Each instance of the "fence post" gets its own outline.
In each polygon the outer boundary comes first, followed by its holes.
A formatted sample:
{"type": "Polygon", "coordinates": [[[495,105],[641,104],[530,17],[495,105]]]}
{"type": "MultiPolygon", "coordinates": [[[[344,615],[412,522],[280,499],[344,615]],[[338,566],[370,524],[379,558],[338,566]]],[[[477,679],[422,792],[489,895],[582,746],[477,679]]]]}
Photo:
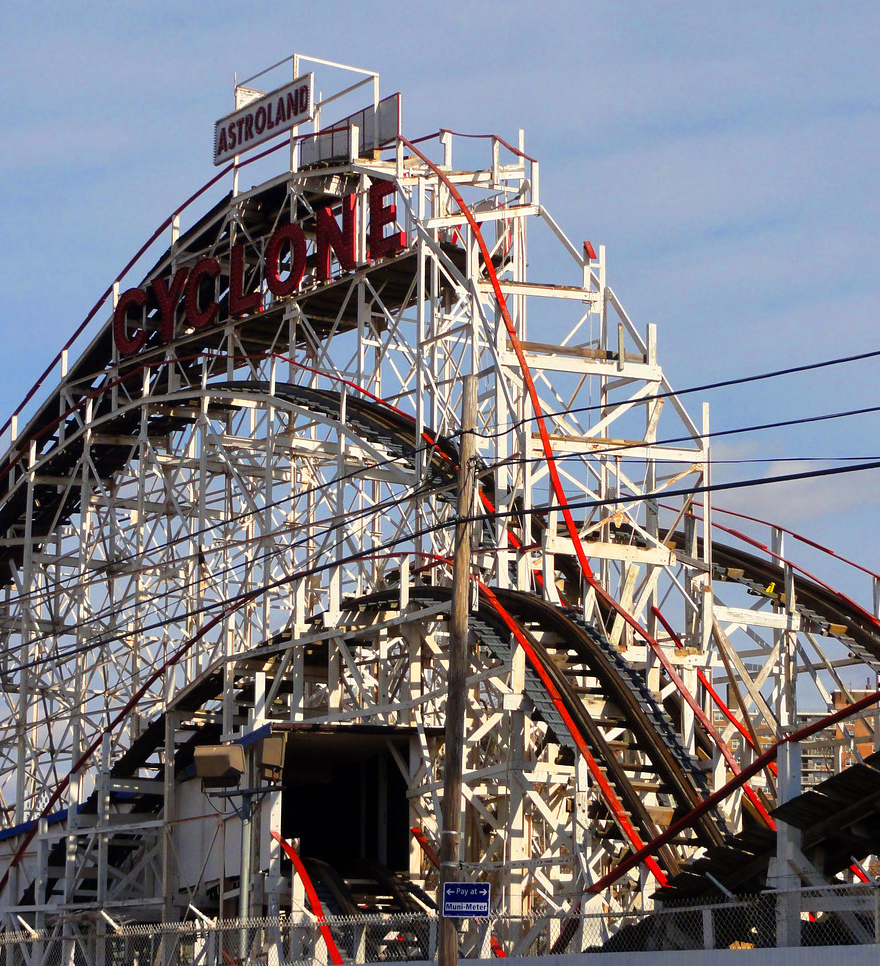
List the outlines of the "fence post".
{"type": "Polygon", "coordinates": [[[436,960],[437,954],[437,917],[431,917],[429,921],[428,950],[428,959],[431,961],[436,960]]]}
{"type": "Polygon", "coordinates": [[[355,962],[366,962],[366,950],[367,928],[365,924],[359,925],[355,922],[352,927],[354,935],[353,954],[355,962]]]}
{"type": "Polygon", "coordinates": [[[578,917],[578,923],[573,940],[574,945],[570,944],[568,949],[561,951],[564,953],[571,951],[576,953],[580,953],[584,950],[587,943],[586,938],[586,929],[587,919],[586,914],[582,913],[578,917]]]}
{"type": "Polygon", "coordinates": [[[479,946],[479,957],[485,959],[491,958],[491,944],[492,924],[490,919],[481,920],[479,946]]]}
{"type": "Polygon", "coordinates": [[[106,960],[106,946],[107,924],[99,921],[96,925],[94,958],[95,966],[105,966],[106,960]]]}
{"type": "Polygon", "coordinates": [[[874,885],[874,943],[880,943],[880,890],[874,885]]]}
{"type": "Polygon", "coordinates": [[[703,948],[707,950],[713,950],[715,946],[713,915],[713,910],[709,908],[702,909],[703,933],[703,948]]]}
{"type": "Polygon", "coordinates": [[[327,944],[316,920],[312,920],[310,933],[311,938],[313,962],[319,966],[327,966],[329,956],[329,952],[327,944]]]}

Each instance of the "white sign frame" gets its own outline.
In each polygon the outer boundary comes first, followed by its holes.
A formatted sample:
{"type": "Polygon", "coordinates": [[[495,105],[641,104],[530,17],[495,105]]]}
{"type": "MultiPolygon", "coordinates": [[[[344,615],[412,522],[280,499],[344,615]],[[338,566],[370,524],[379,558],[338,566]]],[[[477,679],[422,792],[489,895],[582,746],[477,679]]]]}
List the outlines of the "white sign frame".
{"type": "Polygon", "coordinates": [[[313,119],[315,110],[314,99],[314,74],[310,72],[277,89],[249,102],[243,107],[215,122],[214,137],[214,166],[219,165],[289,130],[299,124],[313,119]],[[285,116],[278,122],[278,117],[282,112],[285,116]]]}

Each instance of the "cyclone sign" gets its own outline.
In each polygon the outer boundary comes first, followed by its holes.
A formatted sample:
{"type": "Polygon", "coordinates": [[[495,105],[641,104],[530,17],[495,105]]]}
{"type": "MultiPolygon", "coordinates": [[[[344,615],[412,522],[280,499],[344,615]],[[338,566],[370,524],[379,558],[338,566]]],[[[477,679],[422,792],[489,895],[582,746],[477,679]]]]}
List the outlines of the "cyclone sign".
{"type": "MultiPolygon", "coordinates": [[[[121,294],[115,303],[113,317],[113,341],[121,357],[136,354],[147,344],[146,316],[151,312],[158,323],[158,343],[165,344],[178,336],[181,324],[184,331],[195,331],[230,318],[238,318],[259,311],[263,300],[263,285],[274,298],[290,297],[298,292],[307,270],[307,237],[301,225],[294,221],[279,225],[267,239],[258,239],[262,252],[257,277],[245,282],[245,244],[232,244],[228,257],[228,270],[215,258],[202,258],[192,267],[181,266],[170,277],[154,277],[145,288],[131,288],[121,294]],[[220,298],[221,292],[228,289],[228,298],[220,298]],[[183,320],[177,319],[182,306],[183,320]]],[[[358,265],[392,255],[406,247],[406,234],[396,228],[397,208],[392,199],[396,189],[392,181],[372,180],[366,192],[369,223],[362,242],[358,226],[358,207],[354,193],[341,198],[342,222],[340,227],[329,205],[314,209],[314,251],[309,277],[316,283],[331,280],[333,253],[340,272],[354,271],[358,265]]]]}

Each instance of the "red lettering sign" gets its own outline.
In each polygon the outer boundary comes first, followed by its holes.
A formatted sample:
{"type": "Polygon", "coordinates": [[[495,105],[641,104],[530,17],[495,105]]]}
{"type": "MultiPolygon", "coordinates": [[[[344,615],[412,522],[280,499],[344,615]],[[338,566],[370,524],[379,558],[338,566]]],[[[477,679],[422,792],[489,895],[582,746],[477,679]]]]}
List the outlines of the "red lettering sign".
{"type": "Polygon", "coordinates": [[[375,181],[370,184],[369,193],[370,225],[369,230],[369,246],[371,259],[381,258],[394,253],[406,247],[406,237],[404,231],[397,231],[388,236],[384,234],[385,227],[396,222],[397,206],[393,203],[386,204],[385,199],[396,194],[395,184],[389,181],[375,181]]]}
{"type": "MultiPolygon", "coordinates": [[[[204,258],[191,269],[180,267],[171,278],[154,278],[149,284],[149,296],[143,289],[129,289],[120,296],[113,315],[113,339],[120,355],[129,356],[138,352],[147,344],[147,332],[140,326],[128,332],[130,307],[143,309],[151,303],[158,312],[160,345],[174,340],[178,310],[182,298],[187,323],[197,330],[217,322],[220,311],[215,284],[224,271],[216,258],[204,258]]],[[[236,318],[257,311],[263,302],[262,283],[274,298],[289,297],[298,291],[307,268],[307,239],[302,227],[296,223],[285,223],[276,229],[267,243],[261,265],[245,289],[245,246],[242,242],[231,247],[229,264],[228,318],[236,318]]],[[[318,208],[315,213],[315,279],[325,282],[331,278],[331,262],[334,254],[341,271],[354,271],[358,264],[358,227],[356,194],[341,198],[342,224],[338,223],[330,207],[318,208]]],[[[368,251],[361,257],[367,261],[389,256],[406,247],[406,233],[397,230],[386,236],[386,227],[396,223],[397,209],[393,199],[396,189],[392,181],[371,182],[368,194],[369,222],[368,251]]],[[[276,120],[286,110],[279,99],[274,116],[276,120]]],[[[270,104],[265,111],[267,125],[273,116],[270,104]]]]}
{"type": "Polygon", "coordinates": [[[128,355],[138,352],[146,342],[147,334],[143,329],[137,329],[134,336],[129,338],[126,330],[127,314],[128,307],[132,305],[143,307],[147,301],[147,294],[142,289],[129,289],[121,295],[114,310],[113,319],[113,330],[115,343],[121,355],[128,355]]]}
{"type": "Polygon", "coordinates": [[[277,297],[288,296],[297,290],[305,272],[306,264],[306,239],[301,227],[296,224],[289,224],[276,230],[267,247],[265,257],[265,280],[270,292],[277,297]],[[288,277],[284,280],[280,278],[280,257],[282,248],[285,243],[289,244],[290,253],[288,277]]]}
{"type": "Polygon", "coordinates": [[[151,282],[150,289],[160,314],[161,335],[163,342],[171,341],[174,336],[176,308],[185,284],[187,275],[187,268],[179,268],[175,274],[169,291],[167,284],[164,279],[156,278],[151,282]]]}
{"type": "Polygon", "coordinates": [[[341,231],[329,207],[316,209],[317,241],[317,276],[322,282],[330,279],[331,249],[335,252],[341,268],[346,271],[354,270],[356,266],[355,254],[357,238],[356,199],[354,195],[348,195],[342,199],[342,210],[343,222],[341,231]]]}
{"type": "Polygon", "coordinates": [[[211,324],[219,310],[219,305],[216,300],[212,300],[202,309],[199,303],[203,279],[215,280],[221,274],[221,266],[217,260],[208,258],[200,260],[191,271],[186,285],[185,306],[187,320],[194,328],[199,329],[211,324]]]}
{"type": "Polygon", "coordinates": [[[261,298],[260,290],[252,290],[248,293],[243,293],[244,244],[240,243],[232,247],[230,264],[229,315],[234,318],[253,312],[260,306],[261,298]]]}

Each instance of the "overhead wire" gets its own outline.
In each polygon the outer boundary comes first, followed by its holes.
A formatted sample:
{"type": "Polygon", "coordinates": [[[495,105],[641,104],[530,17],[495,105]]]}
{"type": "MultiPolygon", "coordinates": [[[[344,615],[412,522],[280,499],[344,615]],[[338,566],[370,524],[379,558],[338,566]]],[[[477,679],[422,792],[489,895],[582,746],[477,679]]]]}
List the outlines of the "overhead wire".
{"type": "MultiPolygon", "coordinates": [[[[737,486],[762,485],[790,480],[830,475],[845,472],[853,472],[863,469],[877,468],[880,463],[834,468],[830,470],[806,472],[751,481],[742,481],[732,484],[718,484],[696,488],[689,488],[679,493],[690,494],[732,488],[737,486]]],[[[259,594],[272,585],[253,589],[235,599],[224,601],[224,606],[235,606],[244,598],[254,598],[255,593],[259,594]]],[[[592,506],[610,503],[633,502],[633,497],[599,501],[591,500],[586,504],[592,506]]],[[[412,533],[386,543],[384,548],[414,539],[419,533],[412,533]]],[[[488,513],[465,519],[493,519],[504,514],[488,513]]],[[[311,573],[316,573],[328,566],[341,566],[345,561],[334,561],[330,564],[319,567],[311,568],[311,573]]],[[[428,528],[424,532],[435,531],[441,527],[457,523],[462,521],[451,521],[428,528]]],[[[281,583],[306,575],[302,573],[282,579],[281,583]]],[[[356,554],[350,559],[363,559],[364,554],[356,554]]],[[[375,507],[367,507],[364,511],[370,513],[375,512],[375,507]]],[[[370,555],[375,555],[376,551],[384,547],[371,548],[370,555]]],[[[530,513],[540,512],[543,508],[531,508],[530,513]]],[[[650,495],[635,496],[635,499],[647,499],[650,495]]],[[[569,509],[577,508],[577,504],[568,503],[569,509]]],[[[664,495],[680,495],[672,491],[667,491],[664,495]]],[[[250,560],[242,564],[253,565],[254,560],[250,560]]]]}
{"type": "MultiPolygon", "coordinates": [[[[761,373],[701,384],[676,390],[669,390],[644,396],[634,400],[623,400],[613,403],[607,402],[578,407],[572,407],[562,410],[553,411],[549,410],[537,411],[531,416],[506,424],[511,430],[531,421],[538,420],[543,435],[543,422],[544,417],[556,417],[606,409],[610,406],[625,405],[631,406],[671,397],[676,397],[701,392],[707,392],[721,388],[725,388],[800,373],[812,371],[865,360],[880,356],[880,350],[870,350],[862,353],[857,353],[816,362],[781,368],[761,373]]],[[[410,142],[403,138],[401,143],[404,143],[419,157],[443,179],[443,174],[433,163],[414,146],[415,142],[410,142]]],[[[207,188],[235,166],[236,162],[216,176],[175,212],[178,213],[207,188]]],[[[108,293],[104,293],[74,337],[79,334],[82,328],[93,316],[102,302],[106,298],[108,293]]],[[[451,188],[453,194],[461,207],[463,215],[467,218],[472,219],[469,209],[457,195],[456,191],[451,188]]],[[[171,221],[169,217],[151,237],[149,244],[156,238],[161,230],[171,221]]],[[[243,163],[247,164],[277,149],[277,145],[262,154],[243,163]]],[[[479,229],[475,223],[474,230],[478,243],[483,244],[479,229]]],[[[494,277],[494,271],[490,260],[486,260],[484,251],[484,258],[490,271],[490,275],[494,277]]],[[[42,382],[45,374],[43,375],[25,401],[26,402],[42,382]]],[[[878,407],[871,407],[866,409],[855,411],[851,413],[876,411],[878,407]]],[[[740,430],[734,430],[711,434],[717,436],[726,435],[740,430]]],[[[498,434],[478,434],[485,438],[492,435],[499,435],[505,431],[500,430],[498,434]]],[[[796,421],[787,421],[776,425],[793,425],[796,421]]],[[[569,453],[557,458],[572,458],[575,454],[569,453]]],[[[499,303],[504,314],[504,300],[502,295],[499,303]]],[[[679,441],[695,439],[693,436],[682,437],[679,441]]],[[[179,538],[183,540],[192,539],[192,534],[179,538]]],[[[821,416],[814,419],[835,418],[827,416],[821,416]]],[[[348,379],[341,380],[349,385],[353,385],[348,379]]],[[[360,391],[367,392],[358,386],[353,386],[360,391]]],[[[129,268],[134,262],[137,256],[129,264],[129,268]]],[[[701,439],[710,434],[702,434],[701,439]]],[[[590,455],[598,455],[594,450],[590,455]]],[[[551,464],[550,469],[553,476],[553,468],[551,464]]],[[[15,412],[21,411],[21,405],[15,412]]],[[[449,434],[454,437],[459,433],[449,434]]],[[[338,380],[339,377],[329,376],[338,380]]],[[[378,398],[368,393],[374,399],[378,398]]],[[[766,424],[767,427],[775,424],[766,424]]],[[[566,508],[561,507],[564,513],[566,508]]],[[[281,356],[276,353],[272,355],[281,356]]],[[[294,361],[288,359],[289,363],[294,361]]],[[[416,139],[420,141],[426,139],[416,139]]]]}
{"type": "MultiPolygon", "coordinates": [[[[593,448],[582,453],[567,453],[555,455],[554,459],[571,459],[583,456],[593,458],[603,455],[611,455],[622,450],[650,445],[656,446],[669,445],[676,442],[690,442],[700,439],[726,436],[748,431],[754,432],[759,430],[864,414],[879,411],[880,407],[865,407],[861,409],[764,424],[759,426],[688,435],[658,442],[623,442],[601,450],[593,448]]],[[[736,385],[863,360],[880,355],[878,350],[803,365],[774,370],[758,374],[657,393],[634,400],[625,400],[624,403],[637,403],[736,385]]],[[[559,411],[544,410],[542,415],[534,414],[516,422],[507,424],[511,428],[493,433],[476,433],[483,438],[497,437],[531,421],[552,417],[607,408],[607,404],[596,404],[585,407],[576,407],[559,411]]],[[[329,378],[339,381],[365,394],[374,401],[400,413],[397,408],[347,379],[327,374],[329,378]]],[[[194,539],[200,531],[182,536],[166,543],[168,547],[194,539]]],[[[275,506],[302,497],[306,493],[302,492],[275,501],[275,506]]],[[[241,514],[239,518],[266,511],[271,505],[266,503],[263,507],[241,514]]],[[[546,461],[546,457],[521,457],[516,457],[516,462],[533,461],[546,461]]],[[[428,447],[418,447],[415,452],[435,449],[438,441],[434,438],[428,447]]],[[[445,435],[445,439],[456,439],[462,434],[460,430],[445,435]]],[[[225,520],[211,527],[203,528],[202,532],[228,525],[225,520]]],[[[351,477],[365,472],[367,468],[352,471],[351,477]]],[[[805,457],[801,461],[815,461],[818,457],[805,457]]],[[[723,462],[734,463],[759,462],[742,460],[723,462]]],[[[397,462],[400,457],[392,457],[387,464],[397,462]]],[[[845,458],[831,457],[824,461],[840,460],[845,458]]],[[[295,362],[276,353],[278,357],[290,362],[295,362]]],[[[317,489],[321,489],[331,484],[327,482],[317,489]]],[[[76,579],[72,575],[62,581],[76,579]]],[[[158,547],[149,549],[154,554],[158,547]]],[[[781,458],[769,462],[782,462],[781,458]]],[[[42,590],[38,593],[47,593],[48,589],[42,590]]],[[[306,369],[310,367],[295,363],[306,369]]],[[[136,559],[134,554],[127,559],[136,559]]],[[[720,465],[722,461],[711,461],[720,465]]],[[[343,478],[338,476],[334,482],[343,478]]],[[[378,463],[369,468],[378,467],[378,463]]],[[[684,462],[673,460],[667,462],[684,462]]],[[[113,563],[126,562],[122,560],[113,563]]]]}
{"type": "MultiPolygon", "coordinates": [[[[152,546],[140,553],[133,553],[116,556],[110,563],[117,567],[146,555],[169,549],[197,538],[274,509],[278,509],[289,503],[320,493],[330,487],[373,471],[406,461],[413,455],[431,451],[435,446],[417,447],[411,454],[397,455],[373,462],[334,477],[330,480],[304,488],[273,501],[269,501],[257,507],[226,516],[223,520],[193,530],[174,538],[152,546]]],[[[73,589],[87,587],[101,582],[101,578],[97,576],[93,582],[67,583],[76,580],[78,575],[72,574],[47,584],[39,593],[53,592],[63,585],[73,589]]],[[[6,598],[6,604],[23,602],[31,598],[25,593],[6,598]]],[[[192,554],[178,559],[183,561],[199,555],[197,551],[192,554]]],[[[256,539],[266,539],[266,534],[256,539]]]]}
{"type": "MultiPolygon", "coordinates": [[[[353,478],[380,467],[397,463],[418,453],[430,452],[436,449],[438,441],[434,440],[430,445],[416,447],[414,452],[404,456],[394,456],[357,469],[328,481],[268,503],[255,509],[246,511],[217,523],[186,534],[149,549],[150,554],[196,539],[200,535],[272,509],[322,490],[343,480],[353,478]]],[[[700,434],[700,438],[722,436],[830,419],[847,417],[875,411],[880,407],[869,407],[859,410],[853,410],[764,424],[752,427],[743,427],[700,434]]],[[[738,486],[758,485],[762,482],[768,483],[805,479],[813,475],[831,475],[826,471],[811,471],[798,474],[790,474],[778,477],[766,477],[753,481],[737,481],[733,484],[714,484],[714,488],[734,488],[738,486]]],[[[578,457],[596,457],[622,449],[646,446],[645,442],[627,442],[603,449],[592,449],[579,454],[566,453],[559,456],[578,457]]],[[[685,491],[659,490],[656,495],[664,498],[689,493],[712,492],[701,487],[691,488],[685,491]]],[[[49,594],[57,591],[59,583],[74,580],[75,574],[52,583],[51,587],[41,588],[36,594],[49,594]]],[[[856,471],[860,468],[868,469],[875,468],[876,460],[836,469],[846,471],[856,471]]],[[[611,502],[617,504],[636,501],[645,497],[632,496],[616,497],[611,502]]],[[[67,589],[77,589],[77,586],[97,586],[103,581],[97,575],[91,582],[71,585],[67,589]]],[[[113,560],[114,566],[136,559],[137,555],[132,554],[113,560]]],[[[20,596],[11,598],[9,602],[23,602],[29,599],[39,601],[39,597],[20,596]]],[[[586,505],[592,507],[610,505],[609,501],[590,500],[586,505]]],[[[679,441],[683,438],[675,438],[652,444],[657,446],[679,441]]],[[[543,506],[535,508],[538,512],[549,512],[554,506],[543,506]]],[[[197,551],[180,559],[191,560],[203,551],[197,551]]],[[[508,511],[507,516],[523,516],[523,511],[508,511]]],[[[459,431],[444,436],[444,440],[461,436],[459,431]]],[[[386,501],[386,506],[397,506],[398,500],[386,501]]],[[[269,533],[254,539],[263,540],[270,538],[273,534],[269,533]]],[[[366,512],[376,512],[375,508],[366,508],[366,512]]],[[[523,457],[516,457],[516,461],[523,461],[523,457]]],[[[72,625],[70,629],[76,629],[77,625],[72,625]]],[[[36,643],[43,639],[31,640],[36,643]]],[[[577,508],[585,506],[582,502],[577,508]]],[[[502,514],[495,513],[496,518],[502,514]]],[[[99,616],[92,621],[100,620],[99,616]]]]}
{"type": "MultiPolygon", "coordinates": [[[[654,401],[737,386],[765,380],[857,362],[880,357],[880,349],[851,355],[739,377],[702,384],[681,389],[672,389],[633,398],[598,403],[552,411],[546,409],[543,415],[554,417],[601,411],[624,405],[631,407],[654,401]]],[[[505,428],[499,432],[506,433],[531,421],[535,418],[531,416],[499,424],[505,428]]],[[[869,412],[878,411],[876,406],[854,412],[869,412]]]]}
{"type": "MultiPolygon", "coordinates": [[[[769,429],[809,424],[816,422],[880,412],[880,405],[856,409],[779,421],[744,427],[673,437],[649,443],[644,441],[623,441],[600,448],[593,447],[578,453],[569,452],[556,455],[556,460],[563,460],[584,457],[596,457],[615,454],[628,449],[643,448],[648,445],[657,446],[715,438],[721,438],[742,433],[763,431],[769,429]]],[[[203,528],[164,544],[166,548],[195,538],[203,533],[227,526],[229,522],[248,517],[302,496],[306,495],[308,491],[301,491],[297,494],[264,505],[256,510],[249,510],[220,522],[203,528]]],[[[401,457],[395,456],[335,478],[334,482],[356,476],[363,472],[400,461],[401,457]]],[[[511,432],[514,425],[522,425],[536,418],[532,416],[511,425],[509,429],[490,433],[476,431],[476,435],[484,439],[495,438],[511,432]]],[[[344,383],[365,394],[374,402],[388,406],[394,411],[401,412],[397,408],[346,379],[344,383]]],[[[435,450],[439,440],[433,439],[430,444],[415,447],[411,455],[416,455],[435,450]]],[[[514,456],[507,461],[520,462],[542,462],[545,457],[514,456]]],[[[830,360],[825,363],[816,363],[815,366],[828,365],[865,357],[861,356],[845,357],[841,360],[830,360]]],[[[774,373],[767,373],[749,377],[742,377],[734,383],[756,379],[768,378],[774,373]]],[[[457,430],[442,435],[444,440],[453,440],[460,438],[461,431],[457,430]]],[[[696,391],[702,387],[693,387],[688,389],[667,393],[662,395],[673,395],[696,391]]],[[[114,563],[123,563],[136,558],[134,554],[117,559],[114,563]]],[[[795,367],[791,369],[776,371],[784,373],[803,370],[810,367],[795,367]]],[[[561,415],[572,410],[555,412],[545,411],[546,416],[561,415]]],[[[63,582],[74,580],[75,575],[58,579],[63,582]]],[[[150,549],[150,553],[161,549],[163,545],[159,545],[150,549]]],[[[12,603],[19,599],[24,599],[23,595],[18,598],[11,598],[12,603]]],[[[327,483],[315,489],[322,489],[331,483],[327,483]]],[[[340,378],[327,373],[330,379],[340,378]]],[[[843,458],[828,457],[826,461],[843,458]]],[[[812,460],[817,458],[807,457],[803,460],[812,460]]],[[[283,361],[292,361],[282,356],[283,361]]],[[[776,463],[782,460],[769,460],[776,463]]],[[[312,367],[301,366],[307,370],[312,367]]],[[[52,586],[58,586],[57,581],[52,586]]]]}
{"type": "MultiPolygon", "coordinates": [[[[240,594],[232,598],[221,598],[206,606],[191,608],[150,624],[142,624],[130,630],[103,636],[96,642],[77,646],[21,666],[25,668],[57,660],[63,663],[79,654],[106,643],[159,629],[169,624],[186,620],[237,599],[240,594]]],[[[254,557],[248,558],[211,572],[211,578],[223,577],[245,568],[253,567],[274,558],[292,552],[315,538],[311,533],[296,541],[266,551],[254,557]]],[[[108,610],[93,614],[88,619],[66,626],[65,631],[69,634],[95,623],[111,615],[115,618],[127,613],[143,602],[136,601],[121,607],[117,603],[111,602],[108,610]]],[[[344,515],[347,523],[396,507],[416,496],[415,492],[405,497],[396,496],[382,503],[372,505],[344,515]]],[[[55,636],[50,634],[42,637],[34,637],[0,651],[0,658],[51,639],[55,636]]],[[[333,543],[316,548],[316,555],[324,555],[336,549],[350,539],[344,531],[333,543]]],[[[326,531],[333,530],[333,523],[338,523],[339,514],[335,512],[332,516],[310,522],[310,526],[326,527],[326,531]]],[[[182,595],[193,589],[192,582],[174,588],[169,593],[182,595]]],[[[259,542],[284,534],[286,527],[253,539],[259,542]]],[[[178,558],[178,562],[198,558],[196,553],[178,558]]],[[[197,576],[194,581],[200,582],[201,578],[197,576]]]]}
{"type": "MultiPolygon", "coordinates": [[[[683,488],[658,490],[647,493],[572,502],[568,504],[571,509],[581,509],[606,506],[617,506],[630,503],[649,502],[675,496],[688,496],[692,494],[707,493],[810,479],[880,469],[880,460],[874,460],[869,462],[784,474],[773,476],[694,486],[683,488]]],[[[476,522],[484,518],[497,519],[543,514],[560,508],[554,504],[544,504],[529,508],[521,508],[471,516],[460,522],[476,522]]]]}
{"type": "MultiPolygon", "coordinates": [[[[858,461],[874,460],[878,459],[878,454],[860,456],[817,456],[813,455],[795,456],[772,456],[757,458],[711,458],[698,460],[701,465],[751,465],[784,463],[833,462],[854,463],[858,461]]],[[[652,457],[649,462],[653,463],[679,465],[690,464],[694,460],[687,460],[682,457],[652,457]]],[[[586,456],[597,455],[592,451],[585,451],[581,453],[564,452],[557,456],[557,461],[574,460],[581,460],[586,456]]],[[[645,463],[647,458],[633,457],[614,457],[617,461],[627,463],[645,463]]],[[[502,462],[487,464],[489,469],[502,464],[502,462]]],[[[534,458],[527,458],[516,462],[533,462],[534,458]]]]}
{"type": "MultiPolygon", "coordinates": [[[[880,413],[880,405],[856,409],[796,418],[746,426],[673,437],[651,442],[630,440],[608,443],[601,449],[590,448],[578,453],[565,453],[556,458],[562,458],[567,455],[583,456],[614,455],[618,452],[636,448],[645,448],[649,446],[664,446],[700,440],[723,438],[728,436],[810,424],[818,422],[870,414],[880,413]]],[[[532,462],[541,458],[515,457],[519,460],[532,462]]],[[[477,434],[490,439],[497,434],[477,434]]]]}
{"type": "MultiPolygon", "coordinates": [[[[455,516],[395,538],[363,551],[321,564],[299,570],[295,573],[263,584],[257,584],[230,597],[168,617],[149,625],[105,637],[97,641],[66,650],[62,656],[50,655],[22,665],[20,669],[27,669],[62,659],[67,660],[78,654],[145,631],[153,630],[236,603],[243,598],[248,598],[286,584],[396,548],[403,544],[445,529],[452,529],[460,523],[488,522],[511,517],[523,517],[547,513],[558,508],[552,503],[529,508],[473,514],[461,519],[455,516]]],[[[662,498],[759,486],[812,478],[829,476],[880,468],[880,460],[872,463],[807,471],[774,477],[714,484],[663,491],[656,493],[583,501],[569,501],[569,509],[581,509],[602,506],[617,506],[625,503],[651,501],[662,498]]],[[[286,552],[286,548],[265,552],[272,556],[286,552]]],[[[334,546],[339,546],[348,538],[343,533],[334,546]]],[[[251,561],[244,561],[235,568],[251,565],[251,561]]],[[[6,653],[25,647],[26,641],[6,653]]]]}

